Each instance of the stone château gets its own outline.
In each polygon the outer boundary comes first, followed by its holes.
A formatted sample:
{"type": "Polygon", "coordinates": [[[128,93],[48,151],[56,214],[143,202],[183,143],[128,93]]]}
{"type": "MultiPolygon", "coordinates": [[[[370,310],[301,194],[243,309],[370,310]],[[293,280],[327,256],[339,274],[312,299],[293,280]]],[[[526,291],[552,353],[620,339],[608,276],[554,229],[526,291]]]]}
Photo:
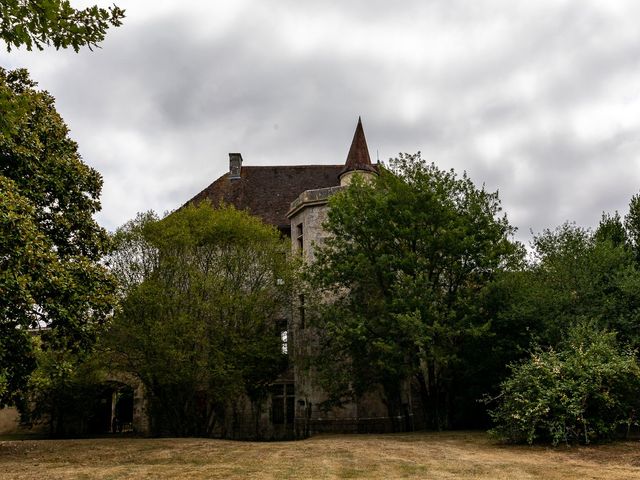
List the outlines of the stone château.
{"type": "MultiPolygon", "coordinates": [[[[306,263],[314,262],[314,249],[323,243],[327,234],[323,228],[328,209],[328,200],[331,195],[348,186],[355,176],[369,177],[377,175],[377,166],[372,165],[361,120],[359,119],[345,163],[332,165],[266,166],[244,166],[241,153],[229,153],[229,171],[191,199],[188,203],[198,203],[207,199],[214,206],[225,204],[246,211],[279,229],[282,234],[291,238],[292,255],[301,255],[306,263]]],[[[390,419],[381,397],[374,394],[355,402],[327,410],[320,407],[327,396],[315,380],[312,371],[297,364],[296,358],[310,353],[316,343],[313,337],[317,334],[305,324],[306,309],[303,295],[296,295],[287,310],[286,319],[281,320],[283,339],[292,339],[286,349],[291,358],[289,371],[275,383],[264,416],[260,421],[266,438],[299,437],[327,431],[340,432],[388,431],[394,428],[409,429],[413,425],[411,396],[407,393],[404,403],[404,415],[400,418],[390,419]]]]}

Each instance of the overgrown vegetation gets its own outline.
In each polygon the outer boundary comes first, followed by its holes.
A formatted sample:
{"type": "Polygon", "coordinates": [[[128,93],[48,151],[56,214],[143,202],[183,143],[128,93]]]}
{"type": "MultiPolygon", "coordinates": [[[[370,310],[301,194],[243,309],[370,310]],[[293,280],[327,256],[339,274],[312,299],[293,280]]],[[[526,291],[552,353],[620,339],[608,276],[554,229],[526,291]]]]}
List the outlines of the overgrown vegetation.
{"type": "Polygon", "coordinates": [[[591,231],[569,224],[544,232],[533,240],[533,258],[523,270],[509,274],[496,287],[493,307],[497,326],[510,327],[517,336],[504,330],[497,332],[496,339],[503,353],[503,366],[517,361],[509,372],[500,374],[505,380],[500,388],[487,389],[494,396],[502,395],[502,400],[492,414],[496,432],[507,441],[588,442],[612,438],[637,427],[637,350],[640,346],[640,280],[637,251],[638,197],[634,195],[624,222],[618,213],[604,214],[597,230],[591,231]]]}
{"type": "Polygon", "coordinates": [[[536,349],[526,361],[513,366],[511,376],[501,384],[501,394],[491,415],[496,425],[492,432],[497,437],[510,442],[521,442],[548,441],[554,444],[579,442],[588,443],[593,441],[613,439],[620,432],[626,432],[638,422],[637,413],[640,408],[640,369],[634,352],[619,346],[614,333],[598,330],[593,324],[583,323],[569,329],[568,337],[558,348],[536,349]]]}
{"type": "MultiPolygon", "coordinates": [[[[25,69],[7,71],[0,67],[0,408],[12,404],[19,406],[26,417],[39,417],[40,402],[32,403],[39,393],[54,392],[53,384],[62,384],[70,379],[69,363],[60,357],[82,357],[90,351],[115,304],[115,280],[100,262],[110,247],[107,232],[96,223],[92,215],[100,209],[101,175],[83,162],[64,122],[55,109],[53,96],[38,90],[25,69]],[[46,332],[36,339],[28,331],[46,328],[46,332]],[[40,385],[51,383],[51,388],[39,389],[40,385]],[[40,370],[32,375],[38,365],[40,370]]],[[[108,28],[120,26],[125,12],[116,6],[106,9],[95,6],[79,10],[72,8],[68,0],[1,0],[0,5],[0,38],[8,50],[24,46],[29,50],[53,46],[57,49],[71,47],[77,52],[82,47],[95,48],[103,39],[108,28]]]]}
{"type": "Polygon", "coordinates": [[[612,438],[638,425],[634,395],[638,392],[636,348],[640,347],[640,276],[638,270],[639,197],[632,198],[629,214],[623,220],[618,213],[604,214],[595,232],[568,223],[534,237],[531,255],[526,259],[523,248],[509,238],[513,231],[500,212],[498,196],[476,188],[469,180],[426,164],[419,156],[401,156],[372,183],[358,182],[332,199],[327,228],[332,236],[318,254],[318,262],[310,267],[311,290],[323,291],[317,323],[323,342],[314,363],[334,404],[358,397],[383,385],[390,416],[398,413],[402,381],[419,385],[426,420],[434,428],[482,426],[492,421],[498,436],[509,441],[588,442],[612,438]],[[502,399],[488,418],[486,406],[478,401],[485,395],[502,399]]]}
{"type": "MultiPolygon", "coordinates": [[[[640,346],[639,197],[632,198],[628,215],[604,214],[595,232],[568,223],[534,237],[530,257],[512,237],[513,229],[501,211],[498,196],[475,187],[468,177],[442,171],[417,156],[403,155],[370,184],[356,178],[350,187],[331,198],[326,228],[331,235],[307,271],[308,290],[324,300],[311,305],[319,313],[308,318],[321,332],[320,354],[310,360],[329,396],[327,405],[336,405],[381,389],[391,417],[400,415],[406,381],[415,385],[427,424],[438,429],[487,425],[491,420],[495,436],[509,442],[587,443],[614,438],[638,426],[640,374],[636,352],[640,346]]],[[[56,223],[45,221],[53,206],[37,208],[21,191],[19,181],[2,178],[3,244],[12,273],[4,278],[4,324],[0,390],[14,404],[29,394],[31,402],[20,406],[29,419],[50,421],[52,433],[64,433],[67,426],[86,424],[109,371],[128,372],[144,383],[148,396],[152,432],[183,436],[235,435],[238,427],[238,409],[247,400],[254,420],[252,436],[261,437],[259,417],[263,414],[270,385],[286,368],[277,321],[286,319],[296,281],[288,241],[255,218],[229,207],[187,206],[161,220],[152,213],[142,214],[118,230],[110,239],[70,202],[56,219],[69,215],[88,227],[53,244],[56,223]],[[77,267],[80,253],[93,260],[82,267],[82,284],[62,268],[61,259],[70,258],[77,267]],[[42,315],[52,291],[69,303],[42,315]],[[25,328],[46,321],[52,328],[36,340],[25,328]],[[115,249],[107,258],[110,275],[99,261],[110,241],[115,249]],[[102,327],[116,298],[119,305],[105,333],[102,327]],[[90,354],[97,336],[98,354],[90,354]]],[[[87,173],[86,185],[100,186],[95,173],[76,163],[74,173],[87,173]]],[[[30,191],[48,191],[46,168],[30,191]]],[[[90,212],[98,203],[80,196],[78,201],[90,212]]],[[[59,140],[73,152],[75,147],[62,135],[59,140]]],[[[26,159],[15,168],[31,168],[26,159]]]]}
{"type": "Polygon", "coordinates": [[[135,374],[144,384],[149,395],[152,428],[155,433],[178,435],[211,435],[215,429],[224,436],[237,403],[246,397],[250,400],[255,418],[259,416],[270,384],[287,365],[276,322],[284,317],[293,282],[293,270],[287,255],[290,246],[274,228],[264,225],[257,219],[230,207],[214,209],[206,202],[198,206],[187,206],[160,221],[150,214],[140,216],[120,229],[115,236],[117,247],[110,261],[123,286],[121,307],[103,341],[103,353],[113,368],[135,374]]]}
{"type": "MultiPolygon", "coordinates": [[[[100,407],[100,394],[104,387],[105,376],[104,363],[90,353],[83,351],[73,351],[61,348],[53,349],[36,348],[35,354],[37,367],[30,377],[28,385],[28,401],[22,408],[22,418],[32,425],[45,424],[48,435],[55,437],[84,434],[95,431],[94,425],[96,412],[100,407]]],[[[34,337],[36,344],[39,338],[34,337]]]]}
{"type": "Polygon", "coordinates": [[[468,339],[486,336],[490,331],[490,320],[484,313],[481,298],[498,272],[515,268],[522,262],[524,249],[510,238],[514,230],[502,214],[497,194],[476,188],[469,178],[441,170],[423,161],[419,155],[401,155],[371,183],[356,180],[349,188],[331,198],[326,228],[331,236],[317,254],[317,261],[309,270],[312,288],[331,301],[324,303],[316,326],[323,335],[321,355],[314,360],[334,400],[359,397],[382,384],[391,418],[400,414],[402,384],[413,377],[418,383],[427,423],[434,428],[449,428],[457,405],[453,393],[464,388],[458,382],[465,365],[463,346],[468,339]]]}

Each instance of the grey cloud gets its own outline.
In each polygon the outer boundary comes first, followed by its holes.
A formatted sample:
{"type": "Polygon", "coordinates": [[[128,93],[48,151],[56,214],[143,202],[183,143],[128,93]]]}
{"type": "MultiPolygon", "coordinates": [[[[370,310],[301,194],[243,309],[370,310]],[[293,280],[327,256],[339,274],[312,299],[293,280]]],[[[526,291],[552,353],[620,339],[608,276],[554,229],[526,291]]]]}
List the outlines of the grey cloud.
{"type": "MultiPolygon", "coordinates": [[[[181,6],[163,16],[130,18],[128,24],[110,33],[101,50],[76,54],[65,52],[12,56],[10,64],[25,60],[43,86],[53,92],[86,160],[104,173],[105,187],[100,221],[112,229],[143,209],[174,209],[227,169],[227,151],[241,151],[247,164],[339,163],[344,161],[358,115],[362,115],[372,157],[385,160],[402,152],[423,151],[423,157],[445,168],[468,171],[475,182],[500,191],[505,210],[525,241],[530,227],[537,231],[569,219],[593,226],[602,210],[623,209],[640,182],[638,134],[625,126],[597,139],[579,138],[571,121],[579,109],[614,98],[638,96],[640,40],[637,28],[620,27],[620,19],[596,2],[410,1],[390,9],[388,1],[376,0],[297,2],[286,0],[267,7],[258,2],[248,2],[246,11],[237,12],[221,30],[209,33],[193,24],[206,25],[206,19],[191,17],[187,7],[181,6]],[[286,14],[303,27],[309,22],[326,30],[326,41],[297,49],[300,40],[279,29],[279,22],[286,14]],[[491,135],[502,143],[493,157],[476,147],[482,135],[491,135]],[[417,41],[407,51],[394,44],[394,39],[408,33],[417,41]]],[[[630,16],[640,13],[634,2],[628,2],[630,16]]]]}

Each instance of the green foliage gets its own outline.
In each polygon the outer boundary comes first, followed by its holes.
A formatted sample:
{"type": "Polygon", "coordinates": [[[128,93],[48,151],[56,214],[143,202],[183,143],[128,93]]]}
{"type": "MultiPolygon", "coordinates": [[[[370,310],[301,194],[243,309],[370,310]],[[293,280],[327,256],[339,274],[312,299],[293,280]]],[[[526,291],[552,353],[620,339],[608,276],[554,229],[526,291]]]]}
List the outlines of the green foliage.
{"type": "Polygon", "coordinates": [[[569,327],[586,317],[597,321],[601,327],[617,331],[621,339],[636,347],[640,346],[640,285],[637,265],[618,216],[609,217],[605,215],[598,229],[594,232],[567,223],[554,230],[547,230],[533,239],[534,259],[522,272],[514,273],[502,304],[496,307],[498,321],[516,328],[527,328],[533,340],[542,345],[556,346],[569,327]]]}
{"type": "Polygon", "coordinates": [[[570,329],[567,340],[557,349],[536,350],[526,362],[512,366],[512,375],[502,383],[497,407],[491,412],[495,425],[492,433],[503,440],[511,442],[523,442],[550,441],[555,445],[561,442],[588,442],[614,438],[620,428],[638,424],[636,413],[640,407],[640,400],[637,393],[640,389],[640,369],[633,351],[624,350],[617,344],[614,333],[599,330],[591,324],[583,323],[570,329]]]}
{"type": "Polygon", "coordinates": [[[36,48],[41,51],[44,46],[53,46],[57,49],[71,47],[77,52],[81,47],[86,46],[91,49],[104,39],[107,29],[111,26],[120,26],[125,12],[116,6],[105,9],[94,6],[79,10],[73,8],[68,0],[1,0],[0,5],[0,38],[6,43],[8,52],[15,47],[25,46],[29,50],[36,48]]]}
{"type": "Polygon", "coordinates": [[[601,220],[594,234],[596,241],[601,242],[610,242],[614,247],[622,246],[627,247],[629,241],[627,231],[617,210],[613,215],[603,213],[601,220]]]}
{"type": "Polygon", "coordinates": [[[136,218],[127,222],[112,235],[112,240],[115,252],[108,258],[109,267],[117,278],[120,290],[119,295],[122,300],[134,288],[141,284],[157,267],[158,249],[150,244],[145,235],[145,229],[160,220],[154,212],[138,213],[136,218]]]}
{"type": "MultiPolygon", "coordinates": [[[[73,355],[90,348],[100,327],[112,309],[115,285],[111,276],[99,262],[108,247],[108,236],[91,217],[100,207],[99,198],[102,182],[99,174],[82,162],[75,143],[68,136],[68,129],[55,110],[53,98],[45,92],[38,91],[25,70],[6,71],[0,67],[0,407],[15,403],[27,414],[28,375],[36,368],[37,349],[27,329],[49,327],[43,337],[45,351],[53,347],[73,355]]],[[[80,11],[72,8],[68,0],[1,0],[0,5],[0,36],[9,50],[25,45],[27,50],[52,45],[57,49],[71,47],[77,52],[83,46],[93,47],[103,40],[109,26],[119,26],[125,12],[117,7],[104,9],[93,6],[80,11]]]]}
{"type": "Polygon", "coordinates": [[[21,410],[23,422],[33,425],[41,423],[48,425],[50,434],[60,436],[87,432],[90,422],[98,407],[99,394],[104,387],[104,371],[94,357],[86,352],[77,352],[62,348],[50,349],[43,349],[37,346],[35,353],[38,366],[29,379],[29,401],[21,410]]]}
{"type": "Polygon", "coordinates": [[[312,283],[332,299],[318,324],[326,336],[317,365],[335,397],[358,396],[382,384],[392,416],[399,406],[401,383],[415,375],[421,383],[426,416],[434,427],[448,427],[450,419],[452,385],[456,369],[460,367],[462,342],[466,338],[486,335],[490,327],[477,300],[498,271],[519,262],[523,249],[508,238],[514,232],[501,212],[497,194],[476,188],[466,175],[461,178],[425,163],[418,154],[400,156],[371,183],[355,180],[349,188],[332,197],[326,227],[331,236],[317,254],[317,260],[310,273],[312,283]],[[342,359],[336,372],[335,358],[342,359]]]}
{"type": "Polygon", "coordinates": [[[274,321],[284,316],[282,310],[289,300],[293,271],[287,259],[288,243],[281,239],[277,231],[245,213],[229,208],[213,209],[208,203],[197,206],[187,206],[160,221],[150,214],[141,215],[116,233],[118,248],[110,260],[126,289],[122,306],[104,343],[111,366],[137,375],[145,385],[150,396],[152,427],[156,433],[169,433],[175,435],[207,435],[224,423],[226,413],[245,393],[259,407],[269,385],[287,364],[274,321]]]}
{"type": "Polygon", "coordinates": [[[0,355],[1,375],[8,386],[0,396],[0,404],[19,402],[24,393],[27,375],[35,366],[33,347],[26,330],[46,326],[49,330],[42,335],[46,347],[56,346],[77,350],[89,348],[95,340],[96,334],[112,310],[115,284],[112,277],[100,262],[109,245],[107,234],[91,217],[100,207],[99,198],[102,182],[99,174],[81,161],[76,145],[68,136],[68,129],[55,110],[53,98],[44,92],[37,91],[24,70],[10,72],[0,69],[0,94],[22,108],[14,111],[10,129],[0,134],[0,355]]]}
{"type": "MultiPolygon", "coordinates": [[[[480,299],[491,322],[492,334],[488,342],[483,340],[468,342],[464,349],[477,359],[469,364],[472,368],[465,370],[468,388],[475,388],[479,379],[485,378],[484,392],[492,396],[498,395],[498,381],[508,376],[506,365],[528,358],[530,350],[536,345],[546,348],[559,349],[569,330],[588,318],[599,328],[615,332],[619,340],[635,349],[640,348],[640,277],[633,245],[633,232],[627,215],[624,223],[617,212],[612,215],[604,213],[596,231],[591,231],[567,222],[554,230],[545,230],[532,241],[532,255],[528,264],[517,270],[502,272],[484,297],[480,299]]],[[[482,385],[475,391],[482,392],[482,385]]]]}
{"type": "Polygon", "coordinates": [[[640,195],[636,194],[631,198],[629,206],[629,211],[625,217],[624,222],[628,237],[629,243],[635,255],[636,261],[640,262],[640,195]]]}

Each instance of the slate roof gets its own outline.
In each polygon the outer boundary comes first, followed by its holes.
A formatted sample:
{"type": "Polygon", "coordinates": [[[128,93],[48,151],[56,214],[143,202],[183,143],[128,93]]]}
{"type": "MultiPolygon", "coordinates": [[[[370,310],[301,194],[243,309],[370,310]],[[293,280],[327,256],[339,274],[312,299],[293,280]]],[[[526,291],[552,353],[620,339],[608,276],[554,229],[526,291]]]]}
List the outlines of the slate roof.
{"type": "Polygon", "coordinates": [[[207,198],[215,207],[222,203],[232,205],[237,209],[244,210],[261,218],[264,222],[287,230],[291,224],[286,215],[292,203],[303,191],[335,186],[339,185],[339,177],[345,165],[303,165],[299,166],[242,166],[240,179],[229,179],[228,173],[219,178],[191,199],[188,203],[199,203],[207,198]]]}
{"type": "MultiPolygon", "coordinates": [[[[308,190],[316,190],[340,185],[340,175],[354,170],[378,172],[371,162],[361,120],[359,117],[358,122],[345,165],[257,166],[241,166],[240,178],[229,178],[229,172],[222,176],[186,203],[198,203],[208,198],[214,207],[223,204],[231,205],[240,210],[247,210],[250,214],[260,217],[265,223],[273,225],[285,232],[291,229],[287,215],[292,203],[299,195],[308,190]]],[[[229,154],[239,156],[242,163],[241,154],[229,154]]]]}

